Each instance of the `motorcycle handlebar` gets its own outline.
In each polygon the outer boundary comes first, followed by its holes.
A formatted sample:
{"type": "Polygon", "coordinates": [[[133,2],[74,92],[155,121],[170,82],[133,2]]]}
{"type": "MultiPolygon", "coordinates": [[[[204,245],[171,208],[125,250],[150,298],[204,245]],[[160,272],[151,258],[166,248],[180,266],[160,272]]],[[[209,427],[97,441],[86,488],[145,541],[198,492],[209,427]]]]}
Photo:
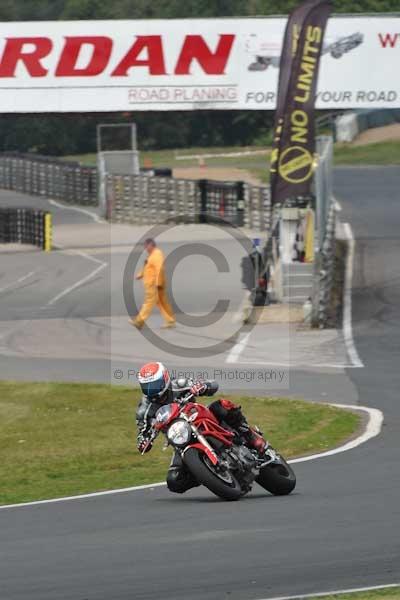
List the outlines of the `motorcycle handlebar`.
{"type": "Polygon", "coordinates": [[[177,400],[179,404],[184,404],[190,401],[194,396],[194,394],[192,393],[188,393],[187,395],[177,400]]]}
{"type": "MultiPolygon", "coordinates": [[[[160,432],[160,431],[156,429],[155,429],[153,425],[149,431],[148,442],[148,444],[152,444],[160,432]]],[[[183,405],[185,404],[194,398],[194,394],[190,392],[185,396],[176,400],[179,404],[183,405]]],[[[145,454],[148,446],[147,444],[146,448],[140,453],[143,455],[145,454]]]]}
{"type": "Polygon", "coordinates": [[[146,446],[141,453],[141,455],[144,455],[146,453],[148,446],[153,444],[154,440],[155,440],[159,433],[160,432],[153,427],[151,427],[150,431],[149,429],[149,434],[146,446]]]}

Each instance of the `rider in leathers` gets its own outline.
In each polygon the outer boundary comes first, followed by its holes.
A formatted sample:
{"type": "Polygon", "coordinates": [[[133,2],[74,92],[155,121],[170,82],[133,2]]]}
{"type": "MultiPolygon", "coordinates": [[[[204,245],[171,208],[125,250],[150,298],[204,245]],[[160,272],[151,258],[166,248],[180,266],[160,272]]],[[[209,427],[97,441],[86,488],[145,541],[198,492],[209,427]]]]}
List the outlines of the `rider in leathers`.
{"type": "MultiPolygon", "coordinates": [[[[185,396],[190,393],[196,396],[212,396],[218,391],[218,383],[212,380],[204,381],[197,381],[187,378],[170,379],[169,373],[162,363],[148,363],[140,370],[138,379],[142,389],[143,395],[137,409],[136,418],[138,429],[137,445],[140,452],[147,452],[152,448],[149,438],[149,432],[158,409],[163,405],[172,403],[178,398],[185,396]]],[[[250,428],[242,412],[241,407],[226,399],[221,399],[213,402],[208,406],[221,425],[234,429],[244,443],[250,448],[256,450],[262,456],[266,446],[266,442],[257,430],[250,428]]],[[[170,491],[177,493],[183,493],[199,484],[183,463],[179,454],[175,452],[167,476],[167,485],[170,491]]]]}

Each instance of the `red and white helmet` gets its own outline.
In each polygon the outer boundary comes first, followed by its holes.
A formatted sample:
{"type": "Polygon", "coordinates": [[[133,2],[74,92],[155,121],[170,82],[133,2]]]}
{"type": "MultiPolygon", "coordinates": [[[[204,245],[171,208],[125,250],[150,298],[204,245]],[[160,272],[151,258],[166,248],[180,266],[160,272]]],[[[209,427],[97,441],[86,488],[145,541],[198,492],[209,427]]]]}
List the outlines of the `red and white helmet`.
{"type": "Polygon", "coordinates": [[[138,376],[138,380],[144,395],[151,400],[159,398],[167,391],[171,381],[169,373],[165,366],[160,362],[152,362],[144,365],[140,370],[138,376]]]}

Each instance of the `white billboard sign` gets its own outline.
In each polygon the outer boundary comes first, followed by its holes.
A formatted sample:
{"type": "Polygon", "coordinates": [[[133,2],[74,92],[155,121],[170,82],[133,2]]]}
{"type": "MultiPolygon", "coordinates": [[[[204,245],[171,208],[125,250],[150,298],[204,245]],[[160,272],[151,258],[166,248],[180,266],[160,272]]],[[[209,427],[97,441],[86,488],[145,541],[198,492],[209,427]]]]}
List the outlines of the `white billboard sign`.
{"type": "MultiPolygon", "coordinates": [[[[85,21],[0,23],[0,66],[1,112],[56,112],[219,109],[254,109],[271,110],[275,108],[280,56],[286,18],[233,18],[224,19],[113,21],[85,21]]],[[[325,38],[317,96],[317,109],[379,108],[400,108],[400,17],[372,17],[334,17],[329,20],[325,38]]]]}

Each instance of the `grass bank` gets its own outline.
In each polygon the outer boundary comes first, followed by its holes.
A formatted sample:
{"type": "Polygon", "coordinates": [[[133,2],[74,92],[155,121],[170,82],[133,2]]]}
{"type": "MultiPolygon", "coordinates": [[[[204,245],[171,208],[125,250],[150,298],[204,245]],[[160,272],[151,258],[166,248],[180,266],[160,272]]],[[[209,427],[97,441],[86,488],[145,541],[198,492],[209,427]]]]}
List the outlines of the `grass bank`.
{"type": "MultiPolygon", "coordinates": [[[[161,436],[151,453],[142,458],[136,450],[135,408],[139,400],[139,392],[131,388],[94,384],[30,383],[0,382],[0,504],[12,503],[91,492],[160,481],[164,479],[171,455],[170,449],[163,453],[161,436]]],[[[279,398],[261,398],[237,397],[250,421],[259,425],[266,433],[271,443],[288,457],[326,450],[337,445],[354,433],[359,426],[359,417],[352,413],[327,406],[279,398]]]]}
{"type": "MultiPolygon", "coordinates": [[[[388,587],[383,589],[342,594],[329,595],[323,596],[323,600],[400,600],[400,587],[388,587]]],[[[307,600],[321,600],[321,597],[316,597],[310,596],[307,600]]]]}
{"type": "Polygon", "coordinates": [[[339,165],[369,165],[373,166],[398,165],[400,164],[400,141],[389,141],[379,143],[369,144],[361,146],[355,146],[351,144],[337,144],[335,148],[335,163],[339,165]]]}
{"type": "MultiPolygon", "coordinates": [[[[167,167],[174,168],[196,167],[200,164],[198,158],[189,158],[182,160],[183,156],[203,155],[212,154],[217,156],[204,159],[205,168],[221,167],[241,169],[251,173],[261,181],[265,183],[269,181],[269,165],[270,149],[257,147],[228,147],[224,148],[197,148],[140,152],[141,166],[167,167]],[[256,150],[257,154],[227,157],[217,155],[220,154],[239,153],[256,150]]],[[[355,146],[351,144],[335,144],[335,165],[359,166],[378,165],[400,165],[400,141],[386,141],[388,142],[377,143],[360,146],[355,146]]],[[[65,157],[65,159],[77,160],[85,164],[96,165],[96,154],[87,154],[65,157]]]]}
{"type": "MultiPolygon", "coordinates": [[[[203,163],[205,168],[209,167],[242,169],[250,173],[262,181],[269,181],[269,164],[270,148],[255,147],[226,147],[198,148],[152,151],[140,151],[140,161],[141,167],[152,166],[156,168],[163,167],[168,167],[174,169],[179,169],[199,166],[199,158],[184,158],[198,155],[205,156],[203,163]],[[222,154],[244,154],[241,156],[218,156],[222,154]],[[246,155],[247,151],[253,151],[257,154],[246,155]],[[207,157],[208,153],[214,157],[207,157]]],[[[85,154],[64,157],[65,160],[75,160],[87,165],[96,165],[97,158],[96,154],[85,154]]]]}
{"type": "MultiPolygon", "coordinates": [[[[141,166],[147,166],[150,164],[155,167],[175,167],[196,166],[200,163],[198,158],[189,158],[195,156],[201,156],[210,154],[214,157],[205,158],[205,164],[209,166],[229,166],[246,168],[262,163],[269,157],[270,149],[256,146],[248,147],[237,147],[217,147],[205,148],[195,147],[187,149],[172,149],[153,151],[140,151],[140,160],[141,166]],[[244,154],[241,156],[218,156],[222,154],[244,154]],[[247,155],[248,151],[257,153],[255,154],[247,155]]],[[[96,165],[97,155],[94,153],[90,154],[86,154],[66,156],[62,159],[69,160],[78,161],[88,165],[96,165]]]]}

